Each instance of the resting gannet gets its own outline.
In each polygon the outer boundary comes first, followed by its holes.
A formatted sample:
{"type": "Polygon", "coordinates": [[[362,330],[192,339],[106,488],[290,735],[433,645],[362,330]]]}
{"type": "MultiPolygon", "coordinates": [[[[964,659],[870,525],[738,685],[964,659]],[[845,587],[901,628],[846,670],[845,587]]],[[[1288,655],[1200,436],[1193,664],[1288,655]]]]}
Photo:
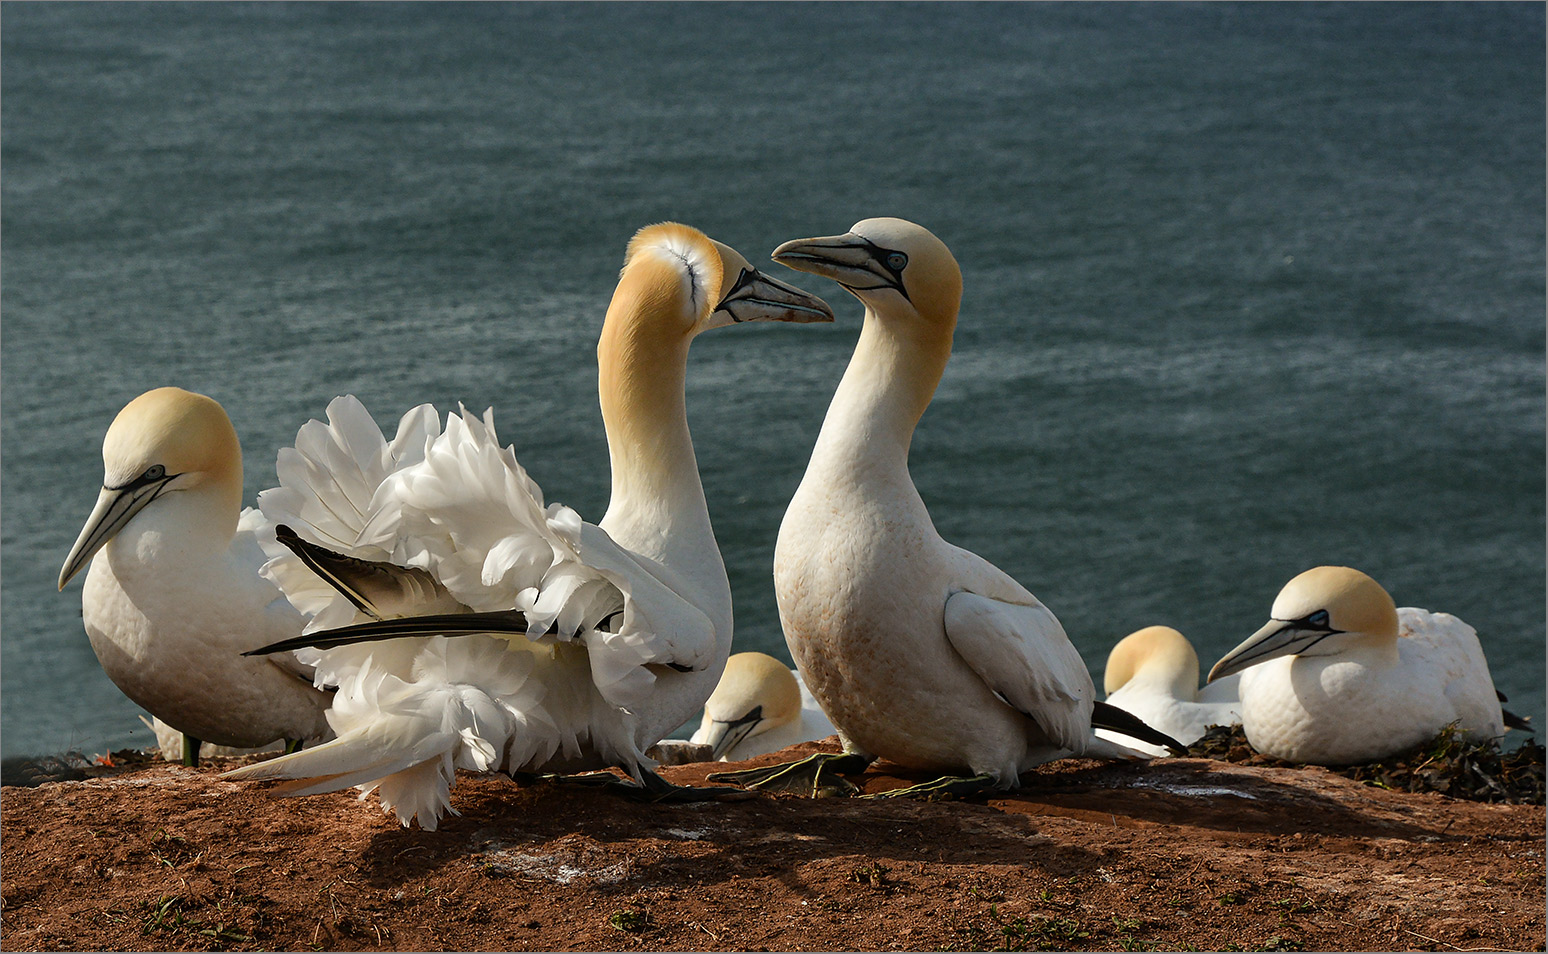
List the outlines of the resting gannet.
{"type": "MultiPolygon", "coordinates": [[[[804,477],[787,510],[778,535],[774,572],[778,607],[788,647],[815,697],[838,730],[846,756],[813,756],[795,766],[717,776],[755,786],[818,791],[825,775],[859,768],[878,755],[909,768],[972,774],[902,790],[908,796],[1014,786],[1023,770],[1061,756],[1140,757],[1138,752],[1098,739],[1092,734],[1094,706],[1133,729],[1134,719],[1095,702],[1091,676],[1054,614],[1007,573],[940,538],[908,472],[907,457],[912,435],[938,384],[950,354],[962,286],[958,265],[944,243],[918,225],[892,217],[859,221],[848,234],[786,242],[772,254],[782,265],[832,278],[866,305],[864,323],[855,352],[830,406],[804,477]]],[[[1151,741],[1176,744],[1152,731],[1151,741]]]]}
{"type": "MultiPolygon", "coordinates": [[[[1241,723],[1237,676],[1229,677],[1199,689],[1199,661],[1193,646],[1181,632],[1166,626],[1149,626],[1128,635],[1111,649],[1103,679],[1108,704],[1128,712],[1187,746],[1202,737],[1209,726],[1229,726],[1241,723]]],[[[1168,755],[1164,747],[1134,741],[1131,746],[1156,757],[1168,755]]],[[[1121,735],[1102,728],[1096,735],[1114,742],[1127,742],[1121,735]]]]}
{"type": "Polygon", "coordinates": [[[1368,575],[1349,567],[1321,566],[1301,573],[1284,586],[1272,606],[1271,621],[1217,662],[1209,675],[1211,682],[1239,672],[1242,724],[1249,742],[1260,752],[1289,761],[1333,765],[1373,761],[1425,743],[1451,722],[1472,739],[1498,739],[1504,732],[1501,708],[1475,630],[1452,615],[1408,607],[1397,609],[1390,595],[1368,575]]]}
{"type": "Polygon", "coordinates": [[[431,830],[447,809],[455,768],[516,773],[622,767],[653,793],[671,789],[651,771],[645,750],[691,716],[711,694],[729,653],[732,631],[731,592],[713,533],[687,424],[684,387],[689,344],[701,331],[746,320],[830,321],[833,314],[820,299],[758,273],[737,252],[686,226],[666,222],[634,235],[598,343],[599,395],[612,466],[612,500],[600,524],[585,523],[568,507],[544,504],[541,491],[496,437],[491,413],[449,415],[445,429],[426,444],[420,462],[395,470],[356,497],[361,516],[329,531],[291,504],[342,495],[327,484],[333,469],[354,470],[347,461],[290,472],[291,487],[259,499],[280,534],[272,574],[313,621],[306,636],[279,644],[284,648],[310,647],[320,677],[340,686],[330,719],[338,738],[314,749],[227,773],[239,779],[290,779],[282,794],[307,794],[354,786],[379,792],[384,809],[431,830]]]}
{"type": "Polygon", "coordinates": [[[719,684],[706,702],[700,726],[689,742],[710,746],[710,758],[722,761],[742,761],[802,742],[823,739],[836,731],[796,671],[787,669],[780,661],[763,653],[747,652],[730,655],[719,684]]]}
{"type": "Polygon", "coordinates": [[[107,675],[131,700],[184,735],[184,762],[195,765],[202,740],[234,747],[259,747],[281,738],[294,742],[325,736],[329,694],[313,687],[310,672],[289,653],[255,658],[243,657],[244,650],[301,633],[304,620],[259,571],[265,559],[260,540],[269,531],[258,511],[241,509],[242,469],[238,437],[224,409],[212,398],[168,386],[144,393],[119,411],[103,442],[104,478],[99,500],[64,563],[59,576],[60,589],[90,561],[82,596],[82,616],[90,642],[107,675]]]}

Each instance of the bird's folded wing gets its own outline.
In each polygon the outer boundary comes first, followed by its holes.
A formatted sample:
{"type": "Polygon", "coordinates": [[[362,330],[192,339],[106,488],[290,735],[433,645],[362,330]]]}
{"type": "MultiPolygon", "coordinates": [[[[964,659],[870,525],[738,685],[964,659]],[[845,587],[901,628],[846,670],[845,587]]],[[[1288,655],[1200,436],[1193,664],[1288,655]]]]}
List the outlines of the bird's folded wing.
{"type": "Polygon", "coordinates": [[[1399,655],[1414,670],[1428,673],[1438,680],[1455,716],[1465,726],[1479,727],[1497,724],[1503,717],[1482,646],[1474,627],[1450,613],[1430,611],[1414,607],[1399,607],[1397,611],[1399,622],[1399,655]]]}
{"type": "Polygon", "coordinates": [[[998,696],[1036,722],[1056,745],[1079,752],[1088,743],[1094,688],[1088,670],[1054,614],[1039,603],[1025,605],[1008,603],[968,592],[958,592],[947,599],[944,614],[945,632],[954,649],[998,696]]]}
{"type": "Polygon", "coordinates": [[[713,623],[706,614],[659,577],[642,558],[618,545],[606,532],[590,523],[582,526],[579,553],[586,566],[606,579],[623,596],[622,619],[615,632],[594,630],[586,638],[594,682],[609,702],[631,710],[647,697],[656,676],[645,666],[657,664],[685,671],[699,671],[709,666],[715,657],[716,635],[713,623]]]}

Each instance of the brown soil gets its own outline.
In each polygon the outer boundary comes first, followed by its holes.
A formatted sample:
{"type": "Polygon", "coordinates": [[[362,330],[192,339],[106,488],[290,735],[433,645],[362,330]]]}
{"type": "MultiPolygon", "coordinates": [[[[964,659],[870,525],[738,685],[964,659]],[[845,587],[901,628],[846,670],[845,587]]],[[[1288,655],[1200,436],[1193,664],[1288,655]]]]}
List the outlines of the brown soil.
{"type": "MultiPolygon", "coordinates": [[[[1381,790],[1322,770],[1243,765],[1191,758],[1125,766],[1069,760],[1028,775],[1021,794],[975,801],[929,802],[755,796],[698,805],[643,804],[576,786],[519,785],[500,776],[462,777],[452,795],[462,817],[447,818],[438,832],[402,829],[352,792],[288,800],[215,778],[242,760],[218,760],[194,770],[158,762],[125,766],[91,779],[0,790],[4,864],[0,872],[0,944],[6,949],[819,949],[1270,949],[1544,949],[1544,810],[1538,805],[1494,805],[1381,790]]],[[[920,779],[888,774],[884,763],[863,777],[867,793],[920,779]]],[[[718,767],[699,764],[662,770],[673,781],[693,784],[718,767]]],[[[762,765],[821,747],[810,744],[748,762],[762,765]]]]}

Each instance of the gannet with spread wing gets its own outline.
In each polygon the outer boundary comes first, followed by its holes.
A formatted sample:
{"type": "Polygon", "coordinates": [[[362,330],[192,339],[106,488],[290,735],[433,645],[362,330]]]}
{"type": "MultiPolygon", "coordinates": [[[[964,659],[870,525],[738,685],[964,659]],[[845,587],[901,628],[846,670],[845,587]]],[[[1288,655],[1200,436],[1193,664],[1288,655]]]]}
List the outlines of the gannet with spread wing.
{"type": "Polygon", "coordinates": [[[322,507],[317,521],[295,505],[340,496],[325,465],[307,468],[264,504],[283,544],[271,570],[287,593],[314,617],[309,634],[281,646],[312,646],[319,675],[341,687],[330,720],[339,738],[318,748],[231,772],[230,777],[291,779],[282,792],[303,795],[353,786],[379,788],[384,808],[430,829],[447,809],[454,768],[523,772],[622,767],[657,792],[665,785],[651,771],[645,750],[698,710],[715,686],[729,652],[732,629],[731,591],[713,533],[687,424],[684,387],[689,344],[701,331],[745,320],[826,321],[833,317],[822,300],[759,273],[735,251],[686,226],[669,223],[642,229],[632,241],[598,344],[599,395],[612,466],[612,497],[604,519],[591,525],[560,504],[545,507],[541,492],[495,435],[491,416],[453,415],[417,461],[357,490],[354,505],[361,515],[333,527],[334,507],[322,507]]]}

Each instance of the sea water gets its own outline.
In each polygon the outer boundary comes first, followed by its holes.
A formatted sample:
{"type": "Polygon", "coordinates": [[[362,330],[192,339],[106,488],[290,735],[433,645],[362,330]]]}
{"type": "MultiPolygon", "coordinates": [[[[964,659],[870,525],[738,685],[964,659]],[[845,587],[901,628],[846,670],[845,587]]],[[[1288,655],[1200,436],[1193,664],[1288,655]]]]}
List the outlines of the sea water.
{"type": "Polygon", "coordinates": [[[3,463],[3,733],[6,755],[149,744],[135,708],[102,674],[80,624],[80,581],[56,593],[55,576],[101,485],[100,440],[118,408],[145,389],[174,384],[219,398],[244,441],[247,501],[274,482],[274,452],[337,394],[356,393],[388,428],[412,404],[494,406],[499,430],[548,495],[597,520],[607,504],[607,456],[596,399],[594,344],[628,237],[663,218],[690,222],[834,304],[834,325],[735,327],[696,342],[688,375],[690,419],[712,514],[735,591],[738,648],[785,653],[770,582],[774,536],[859,329],[860,306],[833,284],[766,263],[783,240],[843,232],[858,218],[897,214],[931,227],[961,261],[966,286],[953,359],[913,444],[912,472],[942,534],[1010,572],[1055,610],[1098,679],[1110,645],[1141,625],[1168,623],[1192,637],[1206,666],[1258,628],[1283,582],[1317,563],[1353,564],[1377,577],[1400,603],[1453,612],[1476,627],[1510,708],[1541,721],[1544,703],[1544,11],[1541,4],[704,5],[5,4],[0,13],[3,463]]]}

